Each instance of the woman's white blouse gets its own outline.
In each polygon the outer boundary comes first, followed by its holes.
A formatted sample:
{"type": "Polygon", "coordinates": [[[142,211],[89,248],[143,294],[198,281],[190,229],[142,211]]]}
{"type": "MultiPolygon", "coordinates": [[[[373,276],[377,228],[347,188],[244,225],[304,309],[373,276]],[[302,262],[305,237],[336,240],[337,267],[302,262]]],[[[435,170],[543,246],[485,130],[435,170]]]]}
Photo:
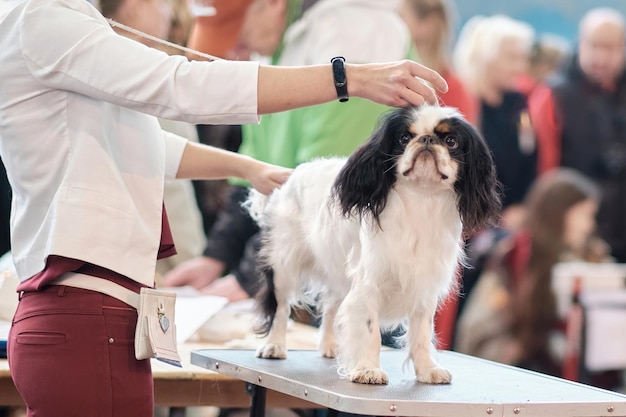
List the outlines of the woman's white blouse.
{"type": "Polygon", "coordinates": [[[157,250],[159,246],[164,177],[175,177],[186,140],[161,130],[155,116],[195,123],[256,123],[258,64],[250,62],[189,62],[183,57],[173,57],[116,34],[96,9],[85,0],[1,0],[0,5],[0,151],[13,191],[11,223],[13,257],[20,279],[25,280],[42,270],[47,256],[53,254],[86,261],[116,271],[148,286],[153,282],[157,250]]]}

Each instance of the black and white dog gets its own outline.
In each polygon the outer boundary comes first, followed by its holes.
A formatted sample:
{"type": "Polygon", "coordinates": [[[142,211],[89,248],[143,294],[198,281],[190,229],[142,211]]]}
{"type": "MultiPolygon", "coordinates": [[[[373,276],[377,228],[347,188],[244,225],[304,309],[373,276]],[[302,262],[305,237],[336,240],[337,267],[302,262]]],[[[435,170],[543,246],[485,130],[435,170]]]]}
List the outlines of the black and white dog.
{"type": "Polygon", "coordinates": [[[260,256],[267,282],[259,301],[264,310],[261,333],[269,333],[266,344],[257,351],[257,356],[265,358],[286,358],[286,331],[291,305],[303,302],[321,304],[322,315],[320,350],[325,357],[337,357],[340,373],[356,383],[385,384],[389,378],[379,365],[381,343],[380,328],[391,328],[403,322],[407,329],[405,340],[419,382],[439,384],[451,382],[451,373],[437,364],[435,356],[433,320],[438,304],[451,291],[463,253],[463,237],[495,221],[500,209],[498,184],[490,151],[479,134],[454,108],[422,106],[395,110],[386,115],[373,135],[347,159],[339,158],[320,159],[298,166],[286,183],[269,197],[253,192],[246,205],[265,233],[260,256]]]}

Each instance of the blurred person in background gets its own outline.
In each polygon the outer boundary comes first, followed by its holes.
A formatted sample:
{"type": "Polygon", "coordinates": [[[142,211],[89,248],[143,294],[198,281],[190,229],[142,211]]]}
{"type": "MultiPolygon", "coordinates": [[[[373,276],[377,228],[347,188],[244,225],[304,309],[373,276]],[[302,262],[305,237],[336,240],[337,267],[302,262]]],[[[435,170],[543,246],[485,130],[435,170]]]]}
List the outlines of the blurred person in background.
{"type": "Polygon", "coordinates": [[[447,0],[403,0],[400,5],[399,12],[410,31],[419,56],[420,62],[441,74],[447,82],[449,87],[448,93],[440,94],[440,101],[442,105],[456,107],[473,125],[478,122],[478,99],[470,94],[467,89],[452,69],[451,58],[455,20],[455,16],[452,3],[447,0]]]}
{"type": "MultiPolygon", "coordinates": [[[[191,32],[189,35],[188,45],[191,49],[226,59],[231,59],[248,60],[249,56],[237,56],[235,53],[235,47],[242,27],[244,22],[244,17],[247,9],[253,0],[213,0],[212,5],[214,9],[214,14],[210,15],[194,15],[193,10],[191,11],[193,22],[191,32]]],[[[189,55],[189,59],[201,59],[200,57],[189,55]]],[[[187,0],[192,4],[195,0],[187,0]]]]}
{"type": "MultiPolygon", "coordinates": [[[[416,56],[409,31],[397,13],[398,2],[383,0],[321,0],[314,2],[303,2],[299,0],[255,0],[248,9],[236,49],[240,55],[271,55],[271,62],[280,65],[295,66],[325,63],[335,56],[344,55],[347,62],[364,63],[376,61],[390,61],[416,56]]],[[[243,126],[243,142],[240,148],[241,153],[291,168],[318,156],[346,156],[370,136],[379,116],[389,108],[351,97],[347,103],[335,102],[309,108],[305,111],[290,111],[265,117],[258,126],[243,126]]],[[[167,285],[191,285],[209,294],[226,296],[232,301],[247,298],[256,292],[260,283],[255,272],[255,255],[259,245],[257,225],[240,206],[248,194],[248,185],[241,182],[233,182],[229,201],[211,230],[204,256],[183,263],[164,277],[167,285]]]]}
{"type": "MultiPolygon", "coordinates": [[[[250,57],[236,54],[235,49],[243,23],[246,10],[253,0],[213,0],[212,5],[215,13],[206,15],[197,15],[192,13],[192,26],[187,45],[190,49],[221,58],[240,60],[246,60],[250,57]]],[[[228,184],[226,180],[217,181],[194,181],[193,185],[197,202],[202,215],[203,231],[206,237],[211,229],[219,211],[223,209],[227,200],[228,184]]],[[[202,143],[232,151],[237,151],[241,143],[241,127],[237,125],[207,125],[201,124],[196,126],[198,140],[202,143]]],[[[195,60],[201,60],[205,58],[192,54],[188,54],[188,58],[195,60]]],[[[191,4],[195,0],[188,0],[191,4]]]]}
{"type": "Polygon", "coordinates": [[[518,88],[527,98],[530,118],[534,123],[539,148],[538,159],[538,173],[544,173],[558,166],[556,159],[558,150],[549,144],[541,141],[541,133],[539,129],[542,119],[545,119],[545,114],[537,113],[546,95],[550,93],[550,84],[556,81],[563,66],[571,56],[571,48],[567,40],[557,35],[551,34],[543,34],[537,38],[532,48],[528,73],[518,79],[518,88]]]}
{"type": "Polygon", "coordinates": [[[625,27],[623,14],[615,10],[606,8],[591,9],[579,23],[578,46],[571,60],[547,93],[533,104],[534,123],[537,128],[538,139],[542,147],[552,149],[551,158],[547,163],[577,169],[594,179],[601,186],[603,199],[598,214],[598,233],[611,247],[613,256],[620,262],[626,262],[626,192],[626,116],[625,27]]]}
{"type": "Polygon", "coordinates": [[[501,223],[503,228],[488,229],[468,238],[466,251],[472,262],[473,268],[464,267],[462,273],[461,296],[458,303],[457,316],[462,314],[466,302],[480,273],[481,263],[485,258],[485,251],[509,231],[519,228],[523,218],[522,200],[537,174],[537,150],[533,128],[529,115],[526,96],[517,90],[519,78],[527,73],[534,37],[534,30],[526,23],[500,15],[490,16],[476,16],[467,21],[461,30],[453,52],[453,66],[465,86],[479,101],[479,117],[478,126],[492,151],[499,181],[502,183],[502,195],[503,210],[501,223]]]}
{"type": "Polygon", "coordinates": [[[525,217],[521,227],[514,233],[509,233],[493,247],[484,267],[459,319],[455,341],[455,349],[460,352],[561,377],[562,369],[561,352],[554,351],[554,339],[563,336],[563,324],[557,316],[556,301],[551,285],[552,267],[559,261],[579,261],[594,262],[611,260],[608,256],[608,245],[595,236],[595,218],[600,199],[600,190],[594,182],[579,172],[566,168],[559,168],[541,175],[532,186],[525,200],[525,217]]]}
{"type": "Polygon", "coordinates": [[[563,65],[571,55],[571,48],[567,39],[555,34],[543,34],[538,36],[533,45],[529,61],[529,65],[527,73],[522,75],[518,80],[518,89],[523,93],[531,100],[536,91],[544,88],[548,88],[546,84],[554,80],[563,65]]]}
{"type": "Polygon", "coordinates": [[[515,228],[520,218],[518,208],[537,173],[537,152],[534,132],[528,112],[526,97],[517,90],[517,82],[520,76],[527,72],[534,38],[534,31],[531,26],[523,22],[501,15],[493,16],[476,16],[466,22],[461,31],[453,53],[454,67],[466,87],[480,100],[479,127],[493,153],[498,177],[503,186],[503,222],[506,227],[515,228]]]}

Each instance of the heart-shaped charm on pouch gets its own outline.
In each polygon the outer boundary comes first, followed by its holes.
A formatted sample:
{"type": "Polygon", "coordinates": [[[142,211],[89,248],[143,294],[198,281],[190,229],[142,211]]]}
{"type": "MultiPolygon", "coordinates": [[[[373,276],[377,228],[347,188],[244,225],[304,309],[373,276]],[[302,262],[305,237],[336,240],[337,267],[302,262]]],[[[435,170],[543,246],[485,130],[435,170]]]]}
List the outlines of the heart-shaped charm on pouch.
{"type": "Polygon", "coordinates": [[[164,333],[167,332],[168,329],[170,325],[169,319],[164,315],[160,315],[159,320],[160,326],[164,333]]]}

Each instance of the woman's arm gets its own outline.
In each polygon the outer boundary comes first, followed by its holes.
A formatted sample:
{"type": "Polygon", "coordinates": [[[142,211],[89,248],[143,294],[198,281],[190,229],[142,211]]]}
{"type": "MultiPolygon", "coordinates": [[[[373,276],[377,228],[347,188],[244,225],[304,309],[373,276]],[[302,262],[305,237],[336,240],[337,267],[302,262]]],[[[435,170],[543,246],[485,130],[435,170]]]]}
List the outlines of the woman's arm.
{"type": "MultiPolygon", "coordinates": [[[[444,79],[435,71],[409,60],[378,64],[346,64],[346,75],[349,95],[364,98],[381,104],[400,107],[410,105],[419,105],[425,102],[437,103],[436,92],[425,81],[431,84],[438,90],[443,92],[447,91],[447,85],[444,79]]],[[[272,113],[327,102],[337,98],[330,64],[304,67],[285,67],[263,66],[259,67],[258,92],[258,114],[272,113]]]]}
{"type": "Polygon", "coordinates": [[[262,193],[268,194],[275,188],[285,182],[291,173],[291,169],[265,163],[246,156],[201,144],[188,142],[183,153],[176,177],[188,179],[222,179],[230,177],[237,177],[249,181],[253,187],[262,193]]]}
{"type": "MultiPolygon", "coordinates": [[[[78,0],[60,0],[52,1],[36,0],[26,7],[21,31],[22,51],[29,71],[44,86],[73,92],[160,117],[194,123],[252,123],[257,121],[257,115],[287,110],[326,102],[336,99],[331,64],[303,67],[284,67],[260,66],[253,62],[217,61],[213,62],[187,61],[183,56],[171,56],[116,34],[98,12],[86,2],[78,0]],[[115,65],[111,65],[111,57],[115,57],[115,65]],[[51,22],[42,26],[41,21],[51,22]]],[[[429,83],[442,92],[448,90],[445,81],[434,71],[409,60],[377,64],[346,64],[346,72],[349,95],[392,106],[420,105],[425,101],[435,103],[435,94],[429,83]]]]}

